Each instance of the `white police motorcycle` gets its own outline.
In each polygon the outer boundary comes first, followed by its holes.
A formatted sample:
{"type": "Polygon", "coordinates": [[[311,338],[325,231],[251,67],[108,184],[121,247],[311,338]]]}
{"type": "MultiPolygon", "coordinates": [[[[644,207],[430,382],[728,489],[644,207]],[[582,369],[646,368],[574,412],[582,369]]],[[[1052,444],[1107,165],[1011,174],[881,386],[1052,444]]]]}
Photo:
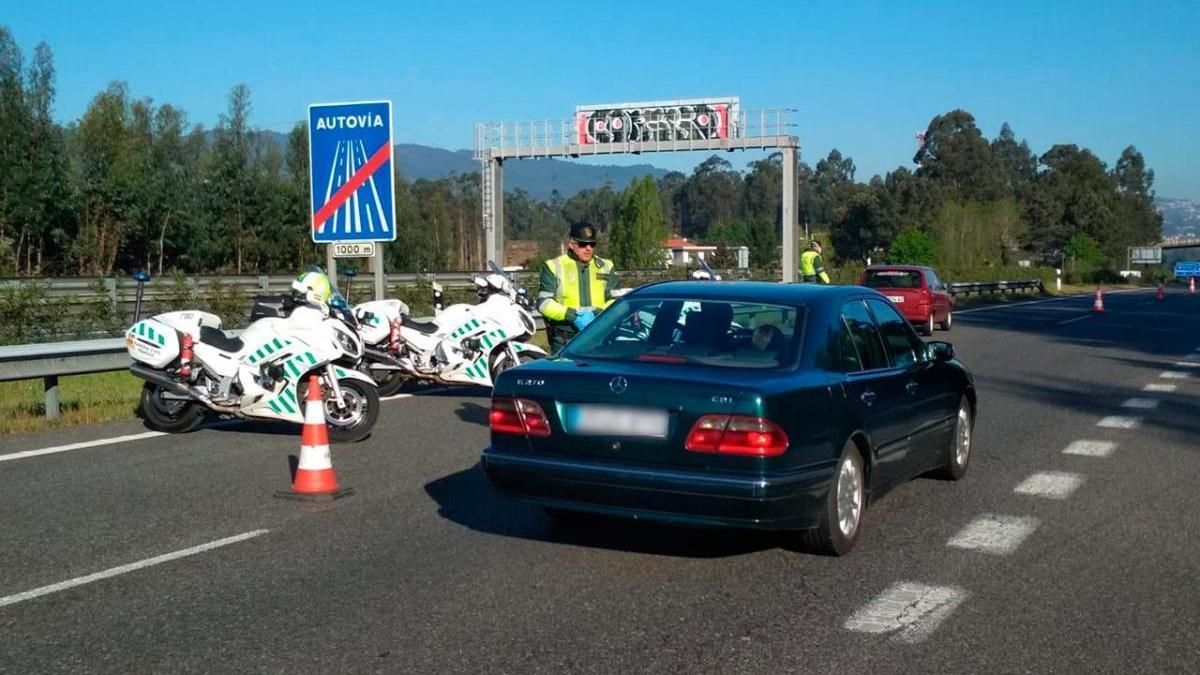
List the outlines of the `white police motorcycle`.
{"type": "Polygon", "coordinates": [[[309,273],[292,282],[296,301],[286,312],[264,314],[257,306],[254,313],[262,316],[235,338],[221,331],[221,318],[202,311],[174,311],[136,321],[126,333],[126,348],[134,360],[130,372],[145,381],[139,409],[148,426],[157,430],[178,433],[192,430],[201,423],[206,409],[232,417],[304,422],[304,399],[310,375],[319,376],[330,439],[334,442],[355,442],[368,436],[379,413],[379,396],[375,381],[354,369],[334,364],[341,359],[358,360],[364,348],[358,334],[338,316],[338,305],[346,305],[336,294],[327,301],[312,289],[309,273]]]}
{"type": "Polygon", "coordinates": [[[406,304],[394,299],[366,302],[355,306],[354,311],[365,347],[361,369],[370,374],[380,386],[380,393],[385,396],[394,393],[409,379],[427,383],[492,385],[496,376],[505,369],[533,360],[547,357],[547,352],[528,342],[537,331],[527,290],[517,287],[512,278],[493,262],[489,261],[490,274],[475,277],[473,281],[480,302],[475,305],[464,303],[442,308],[442,287],[434,283],[435,318],[428,323],[413,319],[406,304]]]}

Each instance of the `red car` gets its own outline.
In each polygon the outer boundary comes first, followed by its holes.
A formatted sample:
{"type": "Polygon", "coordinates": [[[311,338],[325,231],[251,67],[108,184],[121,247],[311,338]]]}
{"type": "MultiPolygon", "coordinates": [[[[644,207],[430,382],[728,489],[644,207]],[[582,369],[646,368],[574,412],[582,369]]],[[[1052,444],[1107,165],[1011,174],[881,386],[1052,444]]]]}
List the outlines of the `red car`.
{"type": "Polygon", "coordinates": [[[953,299],[946,284],[941,281],[931,267],[900,265],[879,265],[867,268],[859,280],[859,285],[874,289],[886,296],[893,302],[907,320],[916,325],[923,335],[932,335],[935,323],[943,330],[951,330],[953,299]]]}

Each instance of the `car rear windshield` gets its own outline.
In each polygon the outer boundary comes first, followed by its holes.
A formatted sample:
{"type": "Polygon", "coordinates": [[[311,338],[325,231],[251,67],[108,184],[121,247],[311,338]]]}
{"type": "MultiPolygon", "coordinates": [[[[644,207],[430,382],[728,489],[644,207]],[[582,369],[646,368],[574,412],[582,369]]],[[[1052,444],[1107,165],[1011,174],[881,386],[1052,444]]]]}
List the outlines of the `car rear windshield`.
{"type": "Polygon", "coordinates": [[[570,357],[685,364],[689,363],[720,367],[769,369],[790,365],[796,360],[805,312],[804,308],[744,301],[663,299],[659,298],[629,298],[615,304],[599,315],[593,325],[572,340],[563,353],[570,357]]]}
{"type": "Polygon", "coordinates": [[[907,288],[918,289],[922,287],[922,272],[911,270],[894,270],[882,269],[880,270],[868,270],[862,285],[871,288],[907,288]]]}

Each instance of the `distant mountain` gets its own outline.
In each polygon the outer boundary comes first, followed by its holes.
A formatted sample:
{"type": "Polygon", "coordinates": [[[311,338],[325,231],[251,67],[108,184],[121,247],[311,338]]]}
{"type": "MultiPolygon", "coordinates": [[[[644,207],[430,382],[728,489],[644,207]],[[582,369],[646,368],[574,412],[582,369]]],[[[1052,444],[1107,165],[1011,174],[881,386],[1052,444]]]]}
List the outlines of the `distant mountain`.
{"type": "MultiPolygon", "coordinates": [[[[521,188],[537,199],[547,199],[555,189],[565,199],[585,189],[599,187],[608,181],[616,191],[623,189],[635,179],[651,173],[657,179],[666,174],[666,170],[647,164],[627,166],[584,164],[554,159],[525,159],[507,161],[504,166],[504,190],[509,191],[521,188]]],[[[477,174],[481,168],[469,150],[452,151],[428,146],[402,143],[396,145],[396,154],[399,167],[407,179],[412,180],[423,178],[432,180],[449,176],[455,173],[477,174]]]]}
{"type": "MultiPolygon", "coordinates": [[[[553,159],[524,159],[506,161],[503,176],[505,192],[521,188],[535,198],[545,200],[556,190],[565,199],[585,189],[602,187],[608,181],[614,190],[623,190],[630,182],[647,174],[660,178],[669,171],[647,164],[627,166],[585,164],[553,159]]],[[[401,143],[395,146],[398,165],[407,180],[447,178],[457,173],[478,175],[480,167],[470,150],[453,151],[424,145],[401,143]]],[[[285,149],[287,142],[287,134],[264,130],[262,134],[285,149]]]]}
{"type": "Polygon", "coordinates": [[[1163,234],[1165,239],[1180,238],[1195,239],[1200,237],[1200,201],[1187,199],[1174,199],[1162,197],[1155,197],[1155,205],[1163,216],[1163,234]]]}

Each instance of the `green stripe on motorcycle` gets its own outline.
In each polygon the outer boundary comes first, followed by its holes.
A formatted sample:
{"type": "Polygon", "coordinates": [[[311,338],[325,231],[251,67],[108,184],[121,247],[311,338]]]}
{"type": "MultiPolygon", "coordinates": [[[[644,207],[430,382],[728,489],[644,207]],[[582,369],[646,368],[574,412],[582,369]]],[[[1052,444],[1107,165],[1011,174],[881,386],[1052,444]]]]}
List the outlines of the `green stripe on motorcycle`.
{"type": "Polygon", "coordinates": [[[483,343],[489,350],[493,345],[492,341],[490,337],[485,335],[482,339],[483,343]]]}
{"type": "Polygon", "coordinates": [[[290,386],[284,390],[284,394],[290,402],[297,403],[296,395],[294,391],[290,386]]]}
{"type": "Polygon", "coordinates": [[[315,365],[317,361],[311,352],[307,352],[303,355],[308,360],[311,365],[315,365]]]}
{"type": "Polygon", "coordinates": [[[274,347],[278,349],[282,349],[284,345],[281,342],[277,337],[273,341],[274,347]]]}
{"type": "Polygon", "coordinates": [[[262,348],[265,349],[267,354],[272,354],[277,349],[274,347],[268,343],[269,344],[264,344],[262,348]]]}
{"type": "Polygon", "coordinates": [[[285,363],[286,369],[290,372],[293,377],[298,378],[300,377],[301,373],[300,369],[295,366],[291,360],[285,363]]]}
{"type": "Polygon", "coordinates": [[[268,402],[269,407],[275,412],[280,414],[281,410],[278,404],[273,400],[268,402]]]}
{"type": "Polygon", "coordinates": [[[165,336],[161,334],[158,334],[155,339],[160,346],[165,346],[165,336]]]}
{"type": "Polygon", "coordinates": [[[470,323],[472,328],[478,327],[480,325],[478,320],[474,319],[472,319],[470,323]]]}
{"type": "Polygon", "coordinates": [[[283,398],[278,399],[283,406],[287,411],[289,413],[295,413],[295,409],[290,402],[283,398]]]}

